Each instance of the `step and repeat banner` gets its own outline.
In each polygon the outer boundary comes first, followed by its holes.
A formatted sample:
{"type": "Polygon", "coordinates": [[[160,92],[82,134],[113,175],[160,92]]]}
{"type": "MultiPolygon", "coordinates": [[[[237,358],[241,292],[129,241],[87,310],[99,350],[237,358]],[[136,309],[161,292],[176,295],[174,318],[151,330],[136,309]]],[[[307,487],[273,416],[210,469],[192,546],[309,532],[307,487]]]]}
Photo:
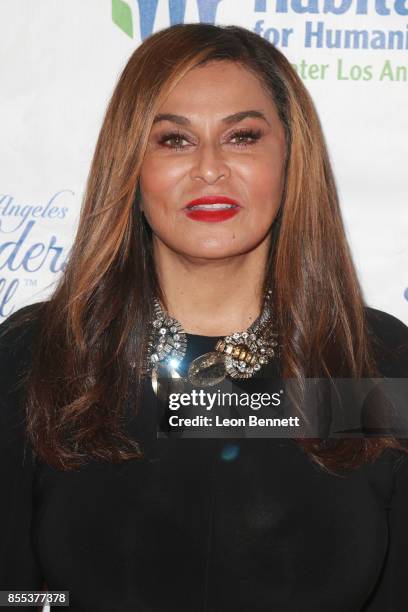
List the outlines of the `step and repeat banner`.
{"type": "Polygon", "coordinates": [[[69,258],[90,163],[104,111],[120,73],[133,50],[150,34],[171,24],[183,22],[201,22],[242,25],[274,43],[294,65],[314,99],[323,126],[337,182],[347,233],[367,304],[408,321],[408,0],[12,0],[0,0],[1,95],[0,232],[0,322],[24,305],[49,298],[69,258]]]}

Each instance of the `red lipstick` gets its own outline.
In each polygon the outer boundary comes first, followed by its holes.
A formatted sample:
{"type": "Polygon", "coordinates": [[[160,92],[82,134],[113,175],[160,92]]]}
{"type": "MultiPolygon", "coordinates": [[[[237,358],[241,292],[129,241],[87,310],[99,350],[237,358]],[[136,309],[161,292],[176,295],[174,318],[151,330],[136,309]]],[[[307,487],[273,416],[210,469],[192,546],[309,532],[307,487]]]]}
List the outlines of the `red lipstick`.
{"type": "Polygon", "coordinates": [[[225,196],[205,196],[189,202],[185,208],[186,214],[192,220],[204,222],[217,222],[224,221],[233,217],[240,211],[240,206],[237,201],[225,196]]]}

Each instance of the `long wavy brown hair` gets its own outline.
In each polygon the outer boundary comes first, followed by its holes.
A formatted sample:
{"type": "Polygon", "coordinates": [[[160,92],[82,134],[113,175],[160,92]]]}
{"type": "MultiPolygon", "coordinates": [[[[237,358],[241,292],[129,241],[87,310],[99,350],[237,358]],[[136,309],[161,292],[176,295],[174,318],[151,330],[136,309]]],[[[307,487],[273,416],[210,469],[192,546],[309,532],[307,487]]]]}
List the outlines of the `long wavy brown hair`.
{"type": "MultiPolygon", "coordinates": [[[[284,55],[269,42],[242,27],[205,24],[177,24],[153,34],[135,50],[121,74],[106,111],[89,172],[77,233],[68,264],[52,297],[26,315],[35,317],[38,331],[27,379],[26,408],[26,435],[37,457],[61,470],[76,469],[91,458],[117,463],[144,455],[138,442],[128,437],[123,431],[123,405],[132,387],[137,408],[141,400],[142,378],[141,371],[155,294],[167,305],[156,275],[152,247],[152,233],[140,209],[139,174],[154,116],[171,90],[190,69],[210,61],[228,60],[238,62],[255,74],[275,104],[286,133],[286,164],[282,203],[271,230],[273,235],[264,282],[273,288],[274,323],[283,341],[281,360],[283,375],[301,381],[308,377],[375,377],[379,375],[368,331],[363,296],[345,236],[336,187],[320,123],[312,101],[299,76],[284,55]]],[[[326,471],[356,467],[378,457],[386,447],[406,450],[395,437],[377,438],[339,439],[329,445],[320,439],[296,439],[306,453],[326,471]]]]}

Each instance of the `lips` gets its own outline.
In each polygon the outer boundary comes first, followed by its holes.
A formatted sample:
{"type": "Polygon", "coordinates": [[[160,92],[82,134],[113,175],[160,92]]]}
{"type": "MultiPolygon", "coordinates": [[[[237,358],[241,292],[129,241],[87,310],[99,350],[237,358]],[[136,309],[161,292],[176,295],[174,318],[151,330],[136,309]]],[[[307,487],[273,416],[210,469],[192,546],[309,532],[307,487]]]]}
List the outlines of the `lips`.
{"type": "Polygon", "coordinates": [[[204,196],[190,202],[184,209],[188,218],[195,221],[208,222],[218,222],[225,221],[233,217],[239,212],[241,208],[237,201],[225,196],[204,196]]]}

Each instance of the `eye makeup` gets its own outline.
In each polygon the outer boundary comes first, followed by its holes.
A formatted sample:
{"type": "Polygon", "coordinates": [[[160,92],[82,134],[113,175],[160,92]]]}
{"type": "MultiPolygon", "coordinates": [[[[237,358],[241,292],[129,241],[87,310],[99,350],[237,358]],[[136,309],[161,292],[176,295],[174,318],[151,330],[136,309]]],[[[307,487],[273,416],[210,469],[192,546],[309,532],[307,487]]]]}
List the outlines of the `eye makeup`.
{"type": "MultiPolygon", "coordinates": [[[[233,131],[227,138],[227,142],[236,138],[239,139],[246,139],[246,142],[239,142],[233,143],[232,141],[233,146],[242,147],[252,146],[258,142],[263,135],[263,131],[259,128],[241,128],[233,131]]],[[[174,142],[184,140],[189,142],[189,136],[185,134],[179,129],[172,129],[174,130],[169,130],[162,134],[158,139],[158,144],[163,147],[173,150],[181,150],[187,148],[188,145],[174,144],[174,142]],[[173,141],[173,144],[168,144],[166,143],[173,141]]]]}

